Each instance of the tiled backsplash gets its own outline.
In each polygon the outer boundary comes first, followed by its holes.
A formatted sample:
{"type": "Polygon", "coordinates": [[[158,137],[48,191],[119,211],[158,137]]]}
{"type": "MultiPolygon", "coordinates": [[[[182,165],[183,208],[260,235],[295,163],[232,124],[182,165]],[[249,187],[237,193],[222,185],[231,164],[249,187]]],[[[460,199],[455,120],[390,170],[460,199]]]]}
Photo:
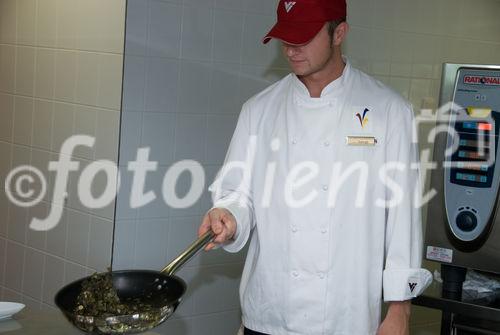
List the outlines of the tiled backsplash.
{"type": "MultiPolygon", "coordinates": [[[[36,308],[52,306],[54,294],[65,284],[95,271],[101,271],[110,266],[114,213],[114,203],[101,210],[90,210],[79,203],[76,193],[78,172],[71,173],[68,188],[69,195],[60,223],[51,231],[37,232],[28,228],[32,217],[46,218],[49,210],[55,173],[48,171],[48,161],[57,160],[61,144],[72,134],[85,134],[97,137],[93,148],[79,147],[74,152],[75,159],[81,163],[80,169],[97,159],[117,160],[119,121],[120,115],[124,40],[125,0],[0,0],[0,175],[3,182],[10,169],[23,164],[30,164],[40,169],[48,180],[49,191],[40,204],[32,208],[22,208],[10,203],[2,191],[0,198],[0,281],[2,299],[22,301],[36,308]]],[[[101,182],[97,177],[92,191],[99,195],[101,182]]]]}

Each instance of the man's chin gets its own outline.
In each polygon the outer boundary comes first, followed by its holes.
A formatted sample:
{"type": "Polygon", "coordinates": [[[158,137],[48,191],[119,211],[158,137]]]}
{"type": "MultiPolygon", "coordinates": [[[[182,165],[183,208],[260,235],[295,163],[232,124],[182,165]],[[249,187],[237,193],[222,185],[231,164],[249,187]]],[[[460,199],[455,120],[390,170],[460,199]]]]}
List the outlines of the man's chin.
{"type": "Polygon", "coordinates": [[[307,74],[308,70],[304,65],[306,64],[300,63],[295,63],[289,62],[289,66],[293,73],[297,75],[298,76],[302,76],[307,74]]]}
{"type": "Polygon", "coordinates": [[[304,69],[302,69],[292,68],[292,72],[297,76],[300,77],[308,75],[308,71],[304,69]]]}

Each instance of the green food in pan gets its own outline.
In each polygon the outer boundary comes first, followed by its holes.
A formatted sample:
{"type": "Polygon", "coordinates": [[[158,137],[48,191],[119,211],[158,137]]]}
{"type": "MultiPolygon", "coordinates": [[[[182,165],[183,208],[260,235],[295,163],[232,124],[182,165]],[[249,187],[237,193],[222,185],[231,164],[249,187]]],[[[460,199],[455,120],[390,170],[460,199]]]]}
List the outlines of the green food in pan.
{"type": "Polygon", "coordinates": [[[148,304],[141,303],[140,299],[121,300],[118,295],[116,290],[113,285],[111,271],[104,273],[95,273],[82,283],[81,291],[77,298],[76,305],[74,310],[74,314],[98,317],[112,315],[131,315],[139,312],[144,313],[155,311],[156,308],[148,304]]]}

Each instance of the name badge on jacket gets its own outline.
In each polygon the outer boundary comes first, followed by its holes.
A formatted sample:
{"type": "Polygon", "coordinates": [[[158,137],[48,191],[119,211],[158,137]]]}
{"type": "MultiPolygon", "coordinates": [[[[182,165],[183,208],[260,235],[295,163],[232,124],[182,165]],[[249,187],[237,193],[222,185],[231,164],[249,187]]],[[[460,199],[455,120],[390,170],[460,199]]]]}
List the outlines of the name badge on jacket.
{"type": "Polygon", "coordinates": [[[374,146],[377,144],[377,140],[375,137],[371,136],[347,136],[346,139],[346,144],[350,146],[374,146]]]}

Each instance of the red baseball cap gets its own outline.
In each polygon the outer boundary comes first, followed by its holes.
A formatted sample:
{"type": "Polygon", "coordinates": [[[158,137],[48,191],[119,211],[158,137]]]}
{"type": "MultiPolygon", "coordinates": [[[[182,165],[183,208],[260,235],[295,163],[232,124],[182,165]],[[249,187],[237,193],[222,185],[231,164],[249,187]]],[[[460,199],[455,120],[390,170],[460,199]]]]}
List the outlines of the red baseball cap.
{"type": "Polygon", "coordinates": [[[264,38],[263,43],[265,44],[273,38],[279,39],[287,43],[297,45],[304,44],[312,40],[321,29],[326,22],[346,18],[346,0],[300,0],[290,1],[280,0],[277,9],[277,22],[274,26],[264,38]]]}

